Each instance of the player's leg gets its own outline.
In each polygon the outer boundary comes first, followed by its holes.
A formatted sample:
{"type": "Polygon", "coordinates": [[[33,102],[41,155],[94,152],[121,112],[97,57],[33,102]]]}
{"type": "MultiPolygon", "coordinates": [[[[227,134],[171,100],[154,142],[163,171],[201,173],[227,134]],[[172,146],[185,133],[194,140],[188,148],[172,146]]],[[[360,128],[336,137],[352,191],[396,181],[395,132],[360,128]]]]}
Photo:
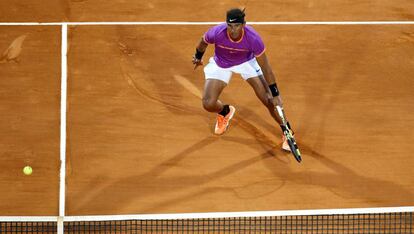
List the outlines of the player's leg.
{"type": "Polygon", "coordinates": [[[273,98],[270,91],[267,83],[264,78],[260,67],[256,59],[254,57],[253,59],[234,67],[232,71],[241,75],[243,79],[247,81],[253,89],[256,95],[263,104],[268,110],[271,115],[279,125],[283,123],[275,109],[275,106],[273,102],[273,98]]]}
{"type": "Polygon", "coordinates": [[[210,59],[209,64],[205,66],[204,70],[206,79],[202,101],[204,109],[210,112],[217,113],[217,120],[215,126],[215,133],[220,135],[224,133],[227,129],[229,125],[230,121],[233,117],[236,109],[232,106],[223,103],[218,99],[223,90],[227,85],[230,80],[232,73],[226,69],[220,68],[214,61],[214,59],[210,59]]]}
{"type": "MultiPolygon", "coordinates": [[[[274,99],[271,93],[267,83],[264,78],[260,67],[255,58],[240,65],[235,68],[234,72],[240,73],[243,79],[246,80],[253,89],[256,95],[263,104],[268,110],[270,114],[273,118],[281,127],[283,130],[283,122],[277,111],[275,107],[274,99]]],[[[282,142],[283,140],[282,149],[290,150],[285,138],[282,134],[282,142]]],[[[279,98],[278,102],[281,106],[282,103],[280,97],[279,98]]]]}
{"type": "Polygon", "coordinates": [[[275,106],[273,102],[273,98],[268,90],[267,83],[262,75],[257,76],[259,77],[253,77],[249,78],[246,80],[253,89],[256,95],[263,104],[268,110],[271,115],[275,120],[278,124],[282,124],[282,120],[280,118],[275,109],[275,106]]]}
{"type": "MultiPolygon", "coordinates": [[[[268,89],[267,83],[262,75],[257,76],[259,77],[252,77],[248,79],[247,80],[247,81],[253,89],[256,95],[262,103],[266,106],[268,110],[271,115],[279,125],[282,125],[282,121],[279,115],[278,114],[273,101],[273,98],[268,89]]],[[[285,150],[290,151],[290,148],[287,141],[286,137],[282,134],[282,148],[285,150]]]]}
{"type": "Polygon", "coordinates": [[[218,113],[222,111],[224,107],[224,104],[218,99],[220,95],[223,90],[227,85],[224,81],[215,79],[206,79],[205,82],[204,91],[203,95],[202,102],[204,109],[210,112],[218,113]]]}

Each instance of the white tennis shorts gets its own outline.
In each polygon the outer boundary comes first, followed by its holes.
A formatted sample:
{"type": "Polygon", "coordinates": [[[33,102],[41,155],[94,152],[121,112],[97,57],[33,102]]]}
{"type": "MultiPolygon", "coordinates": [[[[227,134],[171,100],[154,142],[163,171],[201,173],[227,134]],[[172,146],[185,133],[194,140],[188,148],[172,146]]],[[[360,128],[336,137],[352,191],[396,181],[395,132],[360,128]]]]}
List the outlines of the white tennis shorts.
{"type": "Polygon", "coordinates": [[[232,67],[226,68],[222,68],[217,65],[213,57],[211,57],[208,64],[204,67],[205,79],[215,79],[223,81],[228,84],[230,80],[233,73],[240,74],[243,79],[246,80],[253,77],[258,77],[259,75],[263,75],[261,68],[257,62],[256,57],[250,60],[241,64],[232,67]]]}

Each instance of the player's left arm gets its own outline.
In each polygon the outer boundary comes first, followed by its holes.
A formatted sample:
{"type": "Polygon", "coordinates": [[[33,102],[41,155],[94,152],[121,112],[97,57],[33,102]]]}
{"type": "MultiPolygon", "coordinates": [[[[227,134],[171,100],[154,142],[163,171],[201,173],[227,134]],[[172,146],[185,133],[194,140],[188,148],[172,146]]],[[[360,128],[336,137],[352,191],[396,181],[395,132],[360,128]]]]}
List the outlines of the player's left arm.
{"type": "Polygon", "coordinates": [[[278,88],[276,83],[276,79],[273,71],[271,67],[265,52],[263,51],[260,55],[256,57],[256,59],[258,63],[261,68],[265,79],[269,88],[268,91],[272,94],[273,100],[274,105],[278,105],[283,106],[282,100],[281,100],[278,88]]]}

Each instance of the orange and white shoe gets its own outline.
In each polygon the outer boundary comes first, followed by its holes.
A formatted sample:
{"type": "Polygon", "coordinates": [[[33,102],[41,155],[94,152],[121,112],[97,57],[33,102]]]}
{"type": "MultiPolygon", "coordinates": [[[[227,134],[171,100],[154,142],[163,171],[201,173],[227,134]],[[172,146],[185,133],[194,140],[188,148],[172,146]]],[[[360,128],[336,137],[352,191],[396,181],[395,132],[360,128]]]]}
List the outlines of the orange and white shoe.
{"type": "Polygon", "coordinates": [[[291,150],[287,141],[287,139],[285,135],[282,135],[282,148],[283,150],[291,152],[291,150]]]}
{"type": "Polygon", "coordinates": [[[217,119],[215,127],[215,134],[220,135],[224,133],[227,129],[229,125],[230,121],[233,117],[235,113],[236,110],[235,107],[231,106],[229,106],[230,111],[229,112],[226,116],[223,116],[219,114],[217,114],[217,119]]]}

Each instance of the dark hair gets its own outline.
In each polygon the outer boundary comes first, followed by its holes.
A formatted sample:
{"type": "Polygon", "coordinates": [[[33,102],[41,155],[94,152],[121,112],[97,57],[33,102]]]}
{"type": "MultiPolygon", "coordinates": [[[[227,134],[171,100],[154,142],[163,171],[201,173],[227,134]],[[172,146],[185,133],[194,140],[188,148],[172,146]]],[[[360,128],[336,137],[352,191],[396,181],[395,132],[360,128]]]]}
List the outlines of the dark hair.
{"type": "Polygon", "coordinates": [[[245,9],[242,10],[238,8],[234,8],[229,10],[228,9],[226,16],[226,22],[229,23],[245,23],[245,15],[244,11],[245,9]]]}

